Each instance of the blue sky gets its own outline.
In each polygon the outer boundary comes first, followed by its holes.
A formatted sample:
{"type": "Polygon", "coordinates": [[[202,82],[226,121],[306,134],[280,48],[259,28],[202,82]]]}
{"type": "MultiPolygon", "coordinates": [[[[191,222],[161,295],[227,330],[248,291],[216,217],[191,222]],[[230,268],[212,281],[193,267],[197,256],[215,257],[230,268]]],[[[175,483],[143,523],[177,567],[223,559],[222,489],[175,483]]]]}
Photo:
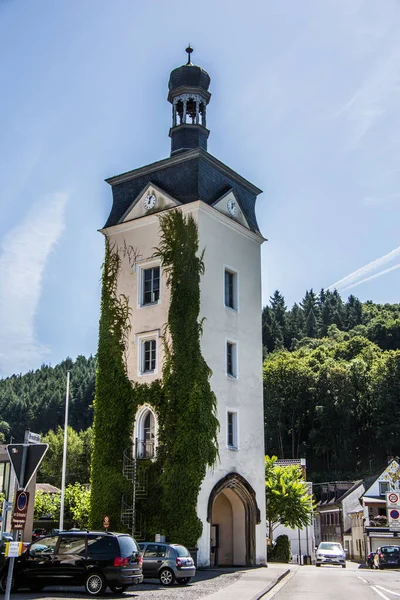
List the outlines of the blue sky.
{"type": "Polygon", "coordinates": [[[0,143],[0,376],[30,370],[45,362],[53,365],[67,356],[96,353],[103,238],[97,231],[104,223],[111,205],[111,192],[105,178],[169,156],[170,105],[166,101],[169,72],[185,61],[184,49],[189,41],[195,49],[192,60],[210,72],[212,97],[208,112],[209,152],[264,190],[257,207],[258,222],[268,242],[263,246],[263,285],[264,303],[276,288],[284,294],[288,305],[300,300],[306,289],[337,285],[345,298],[349,293],[381,303],[399,301],[400,223],[400,4],[395,0],[206,0],[194,5],[181,0],[140,2],[135,0],[35,0],[0,0],[1,139],[0,143]]]}

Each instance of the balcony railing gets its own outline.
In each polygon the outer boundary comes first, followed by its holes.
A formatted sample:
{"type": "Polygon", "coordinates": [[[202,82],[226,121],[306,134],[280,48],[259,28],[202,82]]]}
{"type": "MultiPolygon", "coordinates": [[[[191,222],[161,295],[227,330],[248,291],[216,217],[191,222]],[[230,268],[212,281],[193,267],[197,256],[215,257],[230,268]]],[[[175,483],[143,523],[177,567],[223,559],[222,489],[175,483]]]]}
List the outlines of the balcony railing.
{"type": "Polygon", "coordinates": [[[144,440],[144,441],[136,439],[136,457],[139,459],[151,459],[155,457],[155,447],[154,440],[144,440]]]}

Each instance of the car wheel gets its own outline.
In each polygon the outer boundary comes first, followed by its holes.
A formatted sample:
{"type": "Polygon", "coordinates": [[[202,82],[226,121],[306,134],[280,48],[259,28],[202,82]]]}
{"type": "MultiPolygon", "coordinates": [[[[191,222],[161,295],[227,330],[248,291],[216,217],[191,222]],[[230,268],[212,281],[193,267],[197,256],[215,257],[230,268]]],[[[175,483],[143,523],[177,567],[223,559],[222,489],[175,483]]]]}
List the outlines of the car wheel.
{"type": "Polygon", "coordinates": [[[159,579],[161,584],[165,586],[171,586],[174,582],[175,578],[174,574],[170,569],[164,568],[159,573],[159,579]]]}
{"type": "Polygon", "coordinates": [[[321,567],[321,564],[316,563],[316,567],[321,567]]]}
{"type": "Polygon", "coordinates": [[[185,577],[183,578],[177,578],[177,580],[176,580],[179,585],[186,585],[190,582],[191,578],[192,577],[185,577]]]}
{"type": "Polygon", "coordinates": [[[346,568],[346,564],[344,564],[343,563],[342,568],[346,568]]]}
{"type": "Polygon", "coordinates": [[[128,585],[122,585],[120,586],[109,586],[111,591],[114,593],[122,593],[127,590],[128,590],[130,586],[128,585]]]}
{"type": "MultiPolygon", "coordinates": [[[[0,580],[0,590],[5,593],[6,589],[7,582],[8,576],[8,572],[6,572],[1,575],[0,580]]],[[[10,592],[14,592],[17,590],[17,584],[15,576],[12,577],[10,592]]]]}
{"type": "Polygon", "coordinates": [[[95,596],[100,595],[104,593],[106,587],[106,583],[104,577],[101,573],[97,572],[91,572],[86,578],[85,584],[85,588],[88,594],[95,596]]]}

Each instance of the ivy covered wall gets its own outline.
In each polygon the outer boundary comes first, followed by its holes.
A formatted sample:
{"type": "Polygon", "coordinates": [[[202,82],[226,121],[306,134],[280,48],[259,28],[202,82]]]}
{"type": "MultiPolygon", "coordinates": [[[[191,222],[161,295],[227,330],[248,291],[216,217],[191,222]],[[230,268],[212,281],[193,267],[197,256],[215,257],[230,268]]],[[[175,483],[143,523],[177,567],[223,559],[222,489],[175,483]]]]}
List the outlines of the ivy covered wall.
{"type": "Polygon", "coordinates": [[[96,390],[94,432],[95,440],[92,466],[91,527],[100,527],[106,514],[110,517],[112,529],[122,528],[120,521],[121,497],[130,485],[122,475],[122,459],[124,450],[131,445],[135,414],[140,405],[149,404],[155,409],[159,423],[159,445],[156,460],[148,463],[147,498],[139,501],[137,507],[146,518],[147,529],[146,536],[150,538],[157,532],[166,534],[167,538],[193,548],[201,534],[202,526],[196,512],[198,494],[208,466],[213,466],[218,454],[217,436],[219,425],[216,415],[216,399],[209,382],[211,371],[201,355],[200,280],[204,270],[203,254],[199,254],[197,225],[191,216],[186,217],[177,209],[160,217],[160,243],[154,254],[160,261],[170,289],[170,304],[164,334],[165,360],[161,380],[149,385],[132,384],[128,379],[125,358],[127,337],[131,327],[128,297],[117,294],[117,283],[122,261],[117,250],[106,241],[106,257],[104,262],[96,390]]]}

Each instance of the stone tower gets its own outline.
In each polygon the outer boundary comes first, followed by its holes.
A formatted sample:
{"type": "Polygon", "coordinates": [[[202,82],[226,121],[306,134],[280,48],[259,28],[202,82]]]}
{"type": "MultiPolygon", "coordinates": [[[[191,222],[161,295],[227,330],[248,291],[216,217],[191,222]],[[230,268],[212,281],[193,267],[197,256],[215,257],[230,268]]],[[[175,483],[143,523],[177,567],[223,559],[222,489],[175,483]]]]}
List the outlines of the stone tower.
{"type": "MultiPolygon", "coordinates": [[[[205,248],[205,273],[201,281],[201,317],[205,318],[201,343],[202,353],[212,372],[211,385],[218,401],[219,437],[219,460],[207,473],[198,496],[197,513],[203,524],[203,531],[198,543],[198,565],[251,565],[264,563],[266,558],[264,464],[261,316],[261,278],[260,247],[264,240],[258,228],[255,212],[255,201],[261,190],[207,152],[209,132],[206,126],[206,111],[210,98],[210,76],[200,67],[191,63],[191,47],[188,47],[188,62],[170,73],[168,100],[172,104],[171,154],[168,158],[108,179],[113,195],[113,206],[102,232],[120,247],[127,245],[135,248],[136,258],[134,270],[123,263],[117,288],[129,297],[133,323],[127,355],[129,378],[139,383],[150,382],[161,376],[164,351],[159,339],[168,314],[169,293],[160,263],[152,258],[154,248],[159,244],[159,213],[178,208],[186,215],[191,214],[197,223],[200,249],[205,248]]],[[[132,434],[137,461],[155,457],[157,450],[158,422],[152,407],[146,405],[139,408],[132,434]]]]}

